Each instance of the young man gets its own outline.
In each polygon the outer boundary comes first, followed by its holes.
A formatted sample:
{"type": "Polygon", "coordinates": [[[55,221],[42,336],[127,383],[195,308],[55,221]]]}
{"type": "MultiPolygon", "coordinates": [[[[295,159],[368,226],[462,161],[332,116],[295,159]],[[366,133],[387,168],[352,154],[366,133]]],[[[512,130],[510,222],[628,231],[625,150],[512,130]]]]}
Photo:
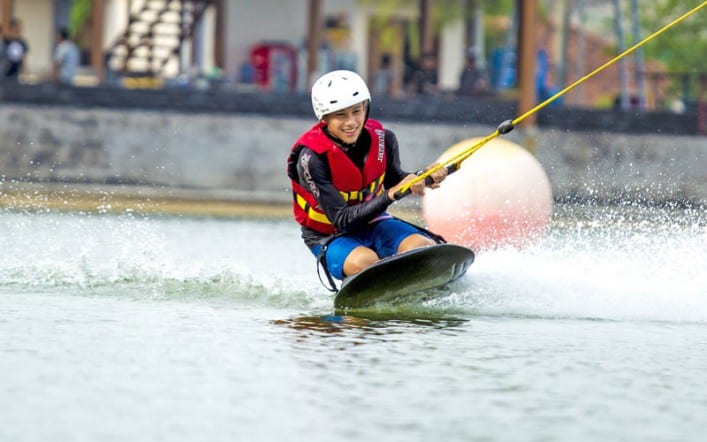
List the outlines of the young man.
{"type": "MultiPolygon", "coordinates": [[[[395,201],[394,194],[417,176],[401,169],[396,135],[377,121],[369,118],[371,96],[366,84],[358,74],[350,71],[339,70],[325,74],[314,83],[311,96],[314,113],[319,122],[299,137],[292,148],[288,160],[288,172],[293,188],[293,208],[295,219],[302,225],[302,237],[305,243],[333,277],[340,280],[359,272],[382,258],[415,248],[432,245],[436,242],[421,230],[386,213],[386,209],[395,201]]],[[[430,175],[435,182],[429,187],[436,188],[448,173],[444,167],[430,175]]],[[[410,186],[411,193],[423,196],[425,184],[421,181],[410,186]]]]}
{"type": "Polygon", "coordinates": [[[458,95],[467,96],[479,95],[487,93],[489,88],[489,84],[485,70],[481,68],[477,65],[477,52],[475,48],[470,48],[467,54],[465,66],[460,75],[460,84],[457,93],[458,95]]]}
{"type": "Polygon", "coordinates": [[[80,55],[77,46],[70,40],[67,28],[60,28],[56,34],[56,45],[53,56],[53,79],[58,82],[68,84],[72,84],[75,75],[80,63],[80,55]]]}
{"type": "Polygon", "coordinates": [[[24,60],[29,50],[28,46],[22,35],[22,24],[20,20],[15,17],[10,20],[8,33],[4,41],[4,50],[5,66],[3,66],[3,74],[6,78],[17,81],[22,71],[24,60]]]}

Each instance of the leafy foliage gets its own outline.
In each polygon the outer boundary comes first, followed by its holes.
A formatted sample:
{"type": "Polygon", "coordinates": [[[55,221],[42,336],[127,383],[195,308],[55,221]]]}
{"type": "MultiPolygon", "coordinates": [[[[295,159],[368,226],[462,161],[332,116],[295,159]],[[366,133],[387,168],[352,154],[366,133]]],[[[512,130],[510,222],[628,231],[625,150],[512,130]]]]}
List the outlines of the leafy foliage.
{"type": "Polygon", "coordinates": [[[72,37],[76,37],[90,16],[92,11],[92,0],[73,0],[71,4],[69,23],[69,30],[72,37]]]}
{"type": "MultiPolygon", "coordinates": [[[[649,42],[644,46],[647,57],[653,58],[665,63],[669,71],[679,73],[707,73],[707,25],[707,8],[703,8],[698,12],[678,23],[669,30],[649,42]]],[[[691,0],[664,0],[657,2],[652,2],[650,7],[641,9],[642,21],[646,34],[654,32],[698,5],[701,1],[691,0]]]]}
{"type": "MultiPolygon", "coordinates": [[[[431,11],[433,32],[438,32],[446,25],[461,19],[470,20],[476,12],[474,5],[481,7],[486,16],[512,16],[515,0],[434,0],[431,4],[431,11]]],[[[375,8],[376,14],[372,23],[380,33],[382,47],[388,47],[395,38],[392,30],[387,31],[385,28],[390,19],[400,10],[417,10],[420,5],[420,0],[359,0],[360,5],[375,8]]],[[[410,22],[407,27],[406,31],[411,48],[411,54],[419,55],[419,28],[416,23],[410,22]]],[[[505,29],[496,31],[496,27],[493,25],[487,28],[492,42],[501,42],[505,35],[505,29]]]]}
{"type": "MultiPolygon", "coordinates": [[[[472,2],[455,0],[435,0],[432,4],[431,12],[433,24],[436,30],[441,29],[444,25],[457,20],[461,17],[467,19],[471,17],[475,11],[471,10],[468,6],[472,3],[475,3],[483,8],[484,12],[491,15],[508,15],[512,14],[515,0],[476,0],[472,2]]],[[[420,0],[359,0],[361,5],[371,7],[375,7],[378,15],[383,19],[392,17],[395,12],[401,9],[419,8],[420,0]]]]}

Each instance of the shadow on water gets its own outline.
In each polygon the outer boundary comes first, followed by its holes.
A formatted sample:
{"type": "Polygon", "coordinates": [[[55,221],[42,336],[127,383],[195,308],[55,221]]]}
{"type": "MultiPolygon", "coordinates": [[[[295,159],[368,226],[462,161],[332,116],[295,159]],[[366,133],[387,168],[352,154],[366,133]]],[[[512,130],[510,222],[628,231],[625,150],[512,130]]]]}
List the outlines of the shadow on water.
{"type": "Polygon", "coordinates": [[[281,320],[273,320],[273,324],[303,331],[308,331],[318,334],[335,334],[350,331],[361,331],[365,333],[378,334],[382,332],[411,328],[417,330],[421,328],[438,329],[447,329],[460,326],[469,320],[443,312],[411,306],[379,306],[373,308],[346,310],[336,310],[329,314],[299,316],[281,320]]]}

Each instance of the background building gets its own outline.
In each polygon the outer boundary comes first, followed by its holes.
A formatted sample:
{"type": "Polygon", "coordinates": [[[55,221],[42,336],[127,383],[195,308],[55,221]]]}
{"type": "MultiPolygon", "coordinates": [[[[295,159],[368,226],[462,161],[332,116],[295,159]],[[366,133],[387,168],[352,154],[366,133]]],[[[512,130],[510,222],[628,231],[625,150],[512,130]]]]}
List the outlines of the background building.
{"type": "MultiPolygon", "coordinates": [[[[77,85],[114,84],[129,87],[183,86],[217,81],[223,86],[239,89],[282,92],[306,91],[313,78],[328,69],[343,68],[356,70],[371,82],[379,70],[384,54],[390,59],[392,95],[411,93],[406,86],[411,71],[419,67],[422,52],[432,52],[440,90],[451,93],[457,89],[466,54],[472,46],[479,55],[479,62],[492,77],[492,91],[502,93],[517,88],[516,48],[519,22],[512,6],[535,4],[538,13],[532,29],[539,55],[535,61],[539,98],[574,81],[617,54],[620,27],[610,25],[622,2],[607,0],[546,0],[489,2],[480,0],[307,0],[45,0],[0,0],[0,22],[6,30],[10,17],[18,17],[24,22],[24,35],[30,46],[22,80],[29,83],[44,81],[50,72],[55,30],[68,25],[82,51],[84,66],[76,80],[77,85]]],[[[649,60],[639,63],[630,58],[610,69],[563,97],[566,105],[603,109],[637,96],[648,109],[665,108],[683,109],[688,103],[697,103],[705,88],[699,89],[699,72],[690,74],[683,71],[671,77],[662,64],[649,60]]],[[[628,13],[624,10],[624,28],[630,29],[628,13]]],[[[624,40],[633,41],[638,37],[627,31],[624,40]]]]}
{"type": "MultiPolygon", "coordinates": [[[[377,68],[382,49],[379,40],[382,24],[378,7],[355,0],[327,0],[316,2],[273,0],[250,1],[246,0],[90,0],[90,16],[74,36],[84,52],[84,64],[93,68],[85,74],[102,79],[111,72],[134,76],[153,76],[168,79],[184,75],[221,75],[228,81],[239,83],[258,83],[266,89],[283,90],[303,89],[307,82],[307,55],[312,31],[309,20],[313,3],[320,3],[317,12],[321,29],[316,37],[319,41],[318,72],[338,67],[354,69],[368,76],[377,68]]],[[[70,25],[73,3],[69,0],[3,0],[2,22],[8,14],[20,18],[24,23],[24,34],[30,45],[24,77],[27,82],[38,81],[50,70],[55,29],[70,25]]],[[[461,18],[455,23],[446,25],[437,38],[438,63],[440,86],[452,90],[457,86],[464,55],[464,26],[461,18]]],[[[420,21],[419,9],[413,6],[385,13],[384,18],[396,31],[385,47],[392,55],[397,77],[402,76],[404,49],[406,42],[406,26],[420,21]]]]}

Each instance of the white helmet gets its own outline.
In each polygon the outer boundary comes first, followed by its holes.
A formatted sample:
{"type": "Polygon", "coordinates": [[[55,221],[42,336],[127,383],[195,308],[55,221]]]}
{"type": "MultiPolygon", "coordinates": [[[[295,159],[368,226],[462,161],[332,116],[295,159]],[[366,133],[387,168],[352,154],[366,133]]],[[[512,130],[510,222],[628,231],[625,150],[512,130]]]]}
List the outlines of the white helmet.
{"type": "Polygon", "coordinates": [[[321,120],[323,116],[346,108],[364,101],[371,100],[369,89],[364,81],[357,73],[346,70],[336,70],[325,74],[318,79],[313,85],[311,95],[313,110],[318,120],[321,120]]]}

